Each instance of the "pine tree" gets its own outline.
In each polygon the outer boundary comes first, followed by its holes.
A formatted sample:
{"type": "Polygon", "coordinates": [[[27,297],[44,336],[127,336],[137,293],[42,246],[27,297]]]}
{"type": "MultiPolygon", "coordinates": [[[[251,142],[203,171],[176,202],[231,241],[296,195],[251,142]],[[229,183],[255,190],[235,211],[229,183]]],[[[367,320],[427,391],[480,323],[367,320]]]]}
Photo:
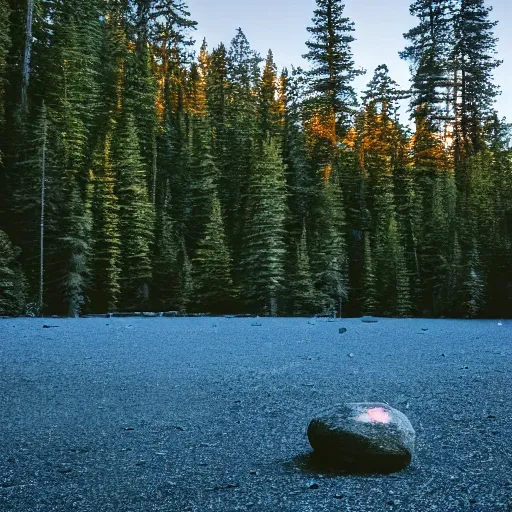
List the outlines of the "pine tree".
{"type": "Polygon", "coordinates": [[[472,247],[469,255],[469,259],[466,268],[466,278],[464,282],[465,300],[463,304],[463,307],[465,311],[465,316],[472,318],[478,315],[481,311],[484,305],[485,297],[485,281],[480,268],[480,258],[476,241],[473,241],[472,247]]]}
{"type": "Polygon", "coordinates": [[[399,56],[411,63],[410,69],[412,74],[412,93],[411,110],[417,124],[423,123],[425,130],[429,133],[442,133],[447,124],[454,120],[453,102],[451,100],[451,90],[454,82],[450,74],[450,65],[449,56],[454,44],[454,35],[453,18],[456,6],[456,0],[415,0],[410,7],[410,14],[419,18],[419,24],[403,36],[411,43],[399,56]]]}
{"type": "Polygon", "coordinates": [[[364,237],[364,256],[363,279],[363,283],[362,288],[363,292],[362,309],[362,313],[365,315],[374,315],[377,309],[376,286],[375,268],[372,257],[371,240],[368,232],[365,232],[364,237]]]}
{"type": "MultiPolygon", "coordinates": [[[[0,0],[0,134],[3,134],[5,119],[4,97],[6,84],[7,64],[6,60],[10,47],[10,22],[9,18],[10,14],[10,8],[7,0],[0,0]]],[[[0,144],[0,167],[2,164],[2,152],[4,148],[0,144]]]]}
{"type": "Polygon", "coordinates": [[[315,312],[315,290],[311,272],[307,244],[307,236],[306,227],[304,223],[302,234],[300,240],[296,245],[295,261],[292,273],[289,279],[289,283],[287,287],[288,299],[290,303],[289,309],[293,315],[305,316],[315,312]]]}
{"type": "Polygon", "coordinates": [[[182,238],[179,244],[179,251],[178,249],[176,264],[174,268],[174,272],[176,285],[175,301],[177,309],[182,313],[186,312],[188,306],[192,299],[194,289],[193,272],[192,263],[189,258],[187,250],[183,238],[182,238]]]}
{"type": "Polygon", "coordinates": [[[5,232],[0,231],[0,315],[10,316],[22,314],[25,306],[26,298],[26,284],[21,267],[16,260],[19,255],[19,250],[13,247],[5,232]]]}
{"type": "Polygon", "coordinates": [[[328,118],[332,117],[336,135],[344,138],[357,103],[356,95],[351,83],[356,77],[365,72],[355,69],[350,44],[356,39],[350,34],[355,31],[354,24],[349,18],[343,17],[344,5],[338,0],[316,0],[317,7],[314,12],[313,25],[306,30],[313,36],[306,43],[309,50],[303,57],[312,64],[312,69],[307,72],[310,82],[310,92],[312,105],[328,118]]]}
{"type": "Polygon", "coordinates": [[[117,185],[114,193],[119,199],[119,228],[121,244],[121,289],[120,304],[125,308],[131,310],[149,305],[149,286],[152,274],[151,253],[154,231],[154,210],[148,196],[144,164],[141,155],[134,121],[131,114],[125,114],[120,120],[113,138],[113,168],[117,177],[117,185]]]}
{"type": "Polygon", "coordinates": [[[121,253],[119,227],[119,210],[118,199],[115,194],[116,182],[112,161],[112,129],[107,132],[105,139],[95,152],[91,174],[91,192],[90,196],[92,218],[91,243],[91,275],[92,284],[90,294],[90,309],[95,312],[116,311],[118,302],[120,290],[120,259],[121,253]]]}
{"type": "Polygon", "coordinates": [[[235,286],[239,286],[242,278],[240,265],[241,261],[241,245],[244,216],[243,212],[247,210],[245,199],[254,157],[257,153],[257,92],[259,87],[260,75],[259,65],[261,58],[250,46],[242,30],[238,29],[235,37],[232,41],[227,57],[228,87],[228,98],[225,121],[228,128],[225,133],[227,154],[218,190],[223,210],[226,215],[226,230],[234,262],[234,276],[235,286]]]}
{"type": "Polygon", "coordinates": [[[346,243],[344,230],[345,226],[345,217],[340,187],[338,183],[331,181],[326,181],[321,186],[319,197],[319,202],[316,208],[317,216],[315,217],[311,260],[311,264],[317,295],[317,307],[322,308],[324,312],[336,311],[343,299],[348,297],[347,288],[348,283],[346,243]]]}
{"type": "Polygon", "coordinates": [[[276,141],[281,139],[282,126],[281,113],[278,98],[278,90],[277,69],[273,59],[273,55],[271,50],[269,50],[262,76],[259,94],[259,103],[258,107],[259,113],[259,133],[263,140],[275,139],[276,141]]]}
{"type": "Polygon", "coordinates": [[[171,199],[169,183],[165,183],[164,202],[160,209],[159,215],[156,216],[155,225],[155,239],[153,257],[153,304],[156,309],[162,311],[167,311],[176,306],[176,298],[179,294],[177,279],[178,242],[176,234],[175,224],[172,217],[171,199]]]}
{"type": "Polygon", "coordinates": [[[231,260],[227,245],[220,203],[217,193],[214,189],[208,202],[210,209],[210,216],[205,225],[204,234],[198,245],[196,256],[192,261],[193,269],[194,297],[196,307],[203,308],[210,312],[218,313],[223,312],[231,305],[234,297],[233,283],[231,276],[231,260]]]}
{"type": "Polygon", "coordinates": [[[262,153],[256,161],[249,181],[247,208],[247,216],[244,228],[242,269],[244,277],[243,282],[243,296],[249,305],[259,312],[266,312],[276,316],[284,278],[283,263],[285,252],[285,186],[284,169],[277,144],[272,141],[268,143],[263,143],[262,153]]]}
{"type": "Polygon", "coordinates": [[[492,8],[485,6],[484,0],[460,0],[460,6],[454,20],[455,44],[451,58],[455,81],[454,102],[456,102],[457,114],[455,136],[459,151],[464,155],[469,155],[484,148],[483,129],[485,121],[492,116],[495,99],[499,93],[499,89],[493,82],[493,72],[502,63],[493,57],[496,53],[497,40],[492,33],[498,22],[490,22],[489,17],[492,8]]]}

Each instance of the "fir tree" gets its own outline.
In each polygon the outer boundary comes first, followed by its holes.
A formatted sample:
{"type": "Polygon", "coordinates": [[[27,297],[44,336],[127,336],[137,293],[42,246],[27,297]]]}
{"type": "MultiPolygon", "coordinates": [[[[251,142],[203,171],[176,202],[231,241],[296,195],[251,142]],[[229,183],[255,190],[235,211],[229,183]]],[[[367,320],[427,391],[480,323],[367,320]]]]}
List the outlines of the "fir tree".
{"type": "Polygon", "coordinates": [[[132,309],[149,305],[149,285],[151,281],[152,270],[151,259],[151,245],[153,241],[154,217],[154,210],[149,199],[145,175],[145,169],[140,152],[135,125],[131,114],[126,114],[120,120],[113,138],[113,168],[116,174],[117,182],[115,193],[119,200],[119,228],[121,244],[121,289],[120,304],[127,309],[132,309]]]}
{"type": "Polygon", "coordinates": [[[119,210],[118,199],[114,192],[116,187],[116,178],[114,174],[112,159],[112,130],[108,130],[106,137],[95,153],[91,175],[91,212],[92,216],[91,245],[91,275],[92,284],[90,294],[90,309],[96,312],[115,311],[118,303],[120,290],[120,259],[121,253],[119,227],[119,210]]]}
{"type": "Polygon", "coordinates": [[[244,273],[243,286],[243,296],[250,306],[256,308],[258,312],[267,312],[273,315],[277,314],[283,278],[283,261],[285,253],[285,189],[284,169],[276,142],[263,143],[262,153],[256,162],[250,179],[248,192],[247,213],[243,241],[243,255],[242,268],[244,273]]]}
{"type": "Polygon", "coordinates": [[[453,81],[450,74],[449,54],[454,45],[454,33],[452,20],[454,15],[456,0],[415,0],[410,7],[410,14],[418,18],[419,24],[403,35],[411,44],[399,55],[410,62],[412,89],[413,97],[411,103],[412,116],[416,119],[416,123],[424,123],[426,131],[430,133],[441,133],[447,122],[453,121],[454,116],[453,105],[450,101],[449,95],[453,81]]]}
{"type": "Polygon", "coordinates": [[[303,316],[311,314],[315,312],[315,291],[311,271],[308,252],[306,227],[304,223],[302,234],[300,240],[296,245],[294,268],[287,287],[288,299],[290,303],[290,310],[292,314],[303,316]]]}
{"type": "Polygon", "coordinates": [[[451,57],[455,84],[454,96],[457,112],[455,137],[460,151],[464,156],[483,149],[483,127],[485,122],[493,113],[493,107],[496,97],[499,93],[498,87],[493,82],[493,72],[502,62],[495,59],[497,41],[492,32],[498,22],[492,22],[488,19],[493,8],[485,6],[484,0],[460,0],[460,6],[454,20],[454,27],[456,43],[451,57]]]}
{"type": "Polygon", "coordinates": [[[171,200],[169,183],[167,182],[165,186],[164,202],[160,209],[160,212],[155,221],[155,233],[153,275],[153,304],[157,309],[166,311],[176,307],[176,298],[179,294],[177,279],[177,263],[179,250],[175,224],[172,217],[171,200]]]}
{"type": "Polygon", "coordinates": [[[217,193],[214,189],[209,200],[210,216],[205,225],[204,234],[198,245],[196,256],[192,262],[193,267],[194,299],[196,306],[204,308],[208,311],[218,313],[225,311],[227,307],[231,306],[234,296],[233,284],[231,276],[231,258],[228,250],[220,204],[217,193]]]}
{"type": "Polygon", "coordinates": [[[227,57],[227,69],[229,82],[228,99],[225,122],[227,123],[226,140],[227,157],[219,185],[219,195],[223,209],[226,214],[226,230],[234,262],[234,276],[235,286],[239,286],[241,278],[240,272],[242,232],[243,228],[242,221],[244,217],[242,212],[246,211],[245,198],[254,157],[257,153],[257,93],[259,86],[260,74],[259,65],[261,58],[250,46],[242,30],[238,29],[235,37],[232,41],[227,57]]]}
{"type": "Polygon", "coordinates": [[[317,305],[325,312],[336,311],[342,300],[348,296],[348,286],[346,243],[344,230],[345,226],[345,217],[340,187],[336,182],[327,181],[321,185],[317,210],[317,216],[315,217],[312,249],[311,264],[317,295],[317,305]]]}
{"type": "Polygon", "coordinates": [[[16,260],[19,255],[19,250],[13,247],[7,235],[2,231],[0,231],[0,315],[10,316],[19,315],[23,312],[26,300],[26,284],[21,267],[16,260]]]}
{"type": "Polygon", "coordinates": [[[485,297],[485,281],[480,268],[480,259],[476,241],[473,241],[472,247],[469,255],[469,259],[466,268],[466,278],[463,284],[465,293],[465,300],[463,304],[465,312],[465,316],[472,318],[478,315],[481,311],[484,305],[485,297]]]}
{"type": "Polygon", "coordinates": [[[273,55],[271,50],[269,50],[262,76],[259,94],[259,133],[263,140],[270,140],[268,139],[280,140],[282,128],[280,108],[278,98],[278,90],[277,69],[273,59],[273,55]]]}
{"type": "Polygon", "coordinates": [[[356,39],[350,34],[355,31],[354,24],[350,19],[343,16],[345,6],[338,0],[316,0],[317,7],[314,12],[313,25],[306,30],[313,36],[306,43],[309,51],[303,57],[312,64],[312,69],[307,72],[310,82],[310,92],[312,103],[324,115],[333,116],[337,135],[343,137],[346,133],[357,103],[356,95],[351,83],[356,77],[364,72],[355,68],[350,44],[356,39]]]}
{"type": "MultiPolygon", "coordinates": [[[[4,97],[6,84],[7,61],[6,60],[11,43],[10,38],[10,22],[9,18],[10,14],[10,9],[7,0],[0,0],[0,134],[3,134],[5,119],[4,97]]],[[[2,163],[2,147],[0,144],[0,167],[2,163]]]]}
{"type": "Polygon", "coordinates": [[[371,241],[368,231],[364,235],[364,256],[363,279],[363,294],[362,311],[364,315],[373,315],[377,309],[375,268],[372,257],[371,241]]]}

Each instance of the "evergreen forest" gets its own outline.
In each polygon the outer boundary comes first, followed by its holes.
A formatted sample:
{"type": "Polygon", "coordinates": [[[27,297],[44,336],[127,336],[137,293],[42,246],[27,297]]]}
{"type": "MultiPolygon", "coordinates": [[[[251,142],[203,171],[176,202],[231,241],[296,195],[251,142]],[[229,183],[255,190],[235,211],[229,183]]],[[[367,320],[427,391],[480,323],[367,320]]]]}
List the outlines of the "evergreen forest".
{"type": "Polygon", "coordinates": [[[491,9],[484,0],[413,0],[409,8],[417,23],[406,35],[400,56],[410,65],[410,88],[402,91],[384,63],[368,73],[367,88],[358,94],[353,80],[364,72],[354,61],[351,47],[357,33],[340,0],[317,0],[303,51],[308,66],[277,69],[271,49],[265,57],[255,52],[240,28],[226,44],[194,50],[200,29],[183,0],[0,0],[0,315],[77,315],[121,311],[179,311],[183,313],[298,315],[340,312],[345,316],[512,317],[512,154],[509,147],[510,127],[493,106],[499,91],[492,74],[499,65],[491,9]],[[410,106],[405,116],[398,109],[405,102],[410,106]]]}

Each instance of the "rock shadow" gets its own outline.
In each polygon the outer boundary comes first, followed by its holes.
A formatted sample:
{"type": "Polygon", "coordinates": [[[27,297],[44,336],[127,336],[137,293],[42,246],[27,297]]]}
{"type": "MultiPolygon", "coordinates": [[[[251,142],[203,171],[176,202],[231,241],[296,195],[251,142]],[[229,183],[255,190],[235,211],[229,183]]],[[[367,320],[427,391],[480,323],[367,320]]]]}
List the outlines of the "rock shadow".
{"type": "Polygon", "coordinates": [[[301,454],[288,461],[284,462],[283,465],[288,468],[297,469],[304,473],[311,474],[321,474],[328,477],[347,476],[358,476],[385,475],[402,471],[408,465],[402,458],[395,460],[375,458],[369,459],[358,459],[350,457],[339,457],[335,458],[312,452],[301,454]]]}

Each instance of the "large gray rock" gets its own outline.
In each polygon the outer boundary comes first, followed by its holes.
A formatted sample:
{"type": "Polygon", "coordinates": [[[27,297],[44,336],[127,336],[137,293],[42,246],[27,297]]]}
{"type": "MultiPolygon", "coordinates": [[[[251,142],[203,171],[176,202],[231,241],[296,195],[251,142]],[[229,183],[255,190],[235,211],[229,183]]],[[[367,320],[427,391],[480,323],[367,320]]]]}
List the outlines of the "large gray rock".
{"type": "Polygon", "coordinates": [[[371,403],[348,403],[335,406],[310,422],[307,433],[309,441],[315,452],[315,457],[334,469],[362,472],[380,472],[387,473],[401,470],[410,463],[414,450],[415,432],[408,418],[401,412],[383,403],[373,402],[371,403]]]}

